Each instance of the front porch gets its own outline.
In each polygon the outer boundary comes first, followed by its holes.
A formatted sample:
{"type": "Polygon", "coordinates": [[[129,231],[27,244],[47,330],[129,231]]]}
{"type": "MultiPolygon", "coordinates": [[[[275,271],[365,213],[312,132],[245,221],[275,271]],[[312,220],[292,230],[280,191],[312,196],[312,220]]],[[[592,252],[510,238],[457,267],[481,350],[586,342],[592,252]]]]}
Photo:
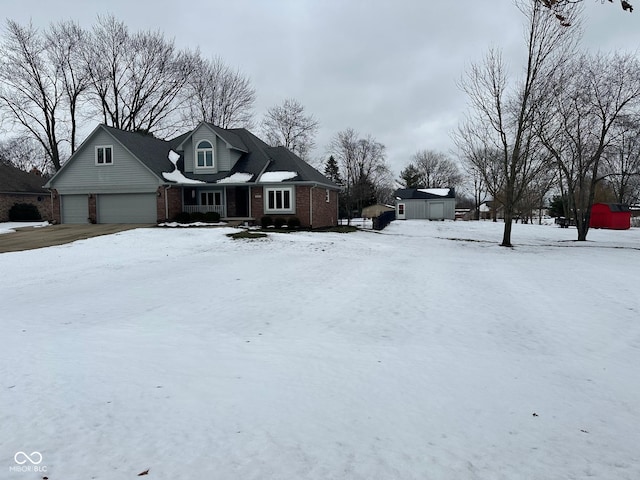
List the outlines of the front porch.
{"type": "Polygon", "coordinates": [[[204,186],[183,187],[182,192],[182,211],[188,213],[200,213],[215,212],[219,214],[222,219],[230,219],[253,220],[250,209],[249,193],[250,189],[248,186],[228,186],[202,185],[204,186]]]}

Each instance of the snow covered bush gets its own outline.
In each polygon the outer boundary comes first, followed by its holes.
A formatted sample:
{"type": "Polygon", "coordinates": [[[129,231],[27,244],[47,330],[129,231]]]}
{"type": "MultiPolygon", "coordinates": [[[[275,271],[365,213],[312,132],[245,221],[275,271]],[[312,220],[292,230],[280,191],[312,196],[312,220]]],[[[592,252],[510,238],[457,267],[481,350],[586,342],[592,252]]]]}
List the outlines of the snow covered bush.
{"type": "Polygon", "coordinates": [[[297,217],[291,217],[287,219],[287,224],[289,228],[298,228],[301,226],[301,222],[299,218],[297,217]]]}
{"type": "Polygon", "coordinates": [[[266,228],[272,225],[273,223],[273,221],[271,217],[267,216],[263,216],[262,218],[261,216],[261,224],[262,228],[266,228]]]}

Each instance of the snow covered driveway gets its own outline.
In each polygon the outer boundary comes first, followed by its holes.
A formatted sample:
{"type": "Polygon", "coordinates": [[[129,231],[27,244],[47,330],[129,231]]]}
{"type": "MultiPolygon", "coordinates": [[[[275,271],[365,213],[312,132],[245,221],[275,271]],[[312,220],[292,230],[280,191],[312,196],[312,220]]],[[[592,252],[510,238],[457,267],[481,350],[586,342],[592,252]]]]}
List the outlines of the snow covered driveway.
{"type": "Polygon", "coordinates": [[[148,480],[185,478],[220,479],[636,479],[640,477],[640,387],[637,380],[640,361],[640,300],[637,290],[640,261],[640,231],[591,231],[589,243],[574,243],[575,231],[546,226],[515,225],[513,250],[498,247],[502,225],[485,222],[395,222],[382,232],[273,234],[262,240],[234,241],[224,235],[234,229],[140,229],[44,249],[0,255],[0,478],[67,480],[135,478],[149,468],[148,480]]]}

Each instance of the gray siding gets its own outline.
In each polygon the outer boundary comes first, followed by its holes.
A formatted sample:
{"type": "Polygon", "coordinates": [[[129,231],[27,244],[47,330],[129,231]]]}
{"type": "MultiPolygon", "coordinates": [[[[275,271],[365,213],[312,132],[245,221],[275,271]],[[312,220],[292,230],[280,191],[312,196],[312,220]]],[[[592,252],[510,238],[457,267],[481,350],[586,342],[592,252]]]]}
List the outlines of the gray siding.
{"type": "Polygon", "coordinates": [[[202,124],[198,129],[195,130],[192,136],[192,142],[190,150],[191,156],[191,165],[192,171],[202,174],[213,174],[218,172],[218,165],[219,151],[217,135],[211,130],[202,124]],[[195,168],[195,148],[201,140],[208,140],[214,147],[214,168],[195,168]]]}
{"type": "Polygon", "coordinates": [[[432,200],[420,199],[413,199],[398,201],[398,203],[405,203],[405,219],[431,219],[435,220],[446,219],[455,219],[455,199],[450,199],[445,198],[432,200]]]}
{"type": "Polygon", "coordinates": [[[83,144],[70,161],[52,182],[51,186],[61,194],[86,193],[154,192],[161,183],[159,179],[108,134],[103,131],[97,131],[93,137],[83,144]],[[95,165],[95,146],[113,146],[113,165],[95,165]]]}
{"type": "Polygon", "coordinates": [[[194,173],[211,174],[221,172],[230,171],[242,154],[234,150],[229,149],[225,141],[217,136],[213,131],[204,125],[202,125],[194,131],[192,137],[184,142],[182,148],[183,148],[184,166],[185,172],[194,173]],[[214,168],[195,168],[195,147],[201,140],[207,140],[214,145],[214,168]]]}
{"type": "Polygon", "coordinates": [[[190,138],[186,139],[182,145],[183,151],[184,167],[184,171],[187,172],[193,173],[194,169],[194,145],[190,138]]]}

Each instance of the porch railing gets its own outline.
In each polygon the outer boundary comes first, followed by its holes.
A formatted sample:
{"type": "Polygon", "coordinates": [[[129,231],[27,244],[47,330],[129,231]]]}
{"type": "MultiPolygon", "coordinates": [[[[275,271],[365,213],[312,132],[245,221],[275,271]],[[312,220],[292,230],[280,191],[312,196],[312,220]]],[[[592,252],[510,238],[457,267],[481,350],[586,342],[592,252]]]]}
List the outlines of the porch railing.
{"type": "Polygon", "coordinates": [[[225,209],[223,205],[216,206],[210,205],[183,205],[183,211],[189,213],[193,213],[198,212],[202,213],[213,212],[217,212],[222,218],[225,213],[225,209]]]}

